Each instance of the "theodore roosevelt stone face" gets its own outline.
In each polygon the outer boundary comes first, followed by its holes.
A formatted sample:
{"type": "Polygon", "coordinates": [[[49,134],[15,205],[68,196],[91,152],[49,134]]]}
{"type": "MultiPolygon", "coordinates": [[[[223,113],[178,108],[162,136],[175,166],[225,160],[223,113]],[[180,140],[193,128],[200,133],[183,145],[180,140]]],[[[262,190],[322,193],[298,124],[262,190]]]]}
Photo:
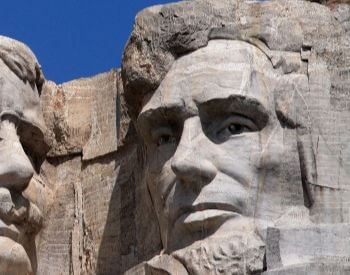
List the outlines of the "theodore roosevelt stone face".
{"type": "Polygon", "coordinates": [[[207,46],[176,60],[155,93],[145,102],[138,118],[138,127],[146,142],[148,155],[147,182],[158,217],[164,248],[171,251],[185,247],[197,240],[204,239],[211,235],[238,230],[247,221],[253,221],[256,226],[267,226],[279,217],[292,205],[303,205],[300,175],[287,175],[290,186],[286,188],[285,158],[288,158],[288,166],[299,172],[299,160],[295,136],[286,133],[276,115],[274,92],[277,77],[271,63],[265,54],[253,45],[241,41],[211,40],[207,46]]]}
{"type": "Polygon", "coordinates": [[[43,123],[41,119],[39,100],[39,92],[42,81],[41,71],[33,54],[24,44],[0,35],[0,274],[35,274],[36,264],[35,237],[42,225],[42,215],[37,205],[40,201],[40,195],[35,191],[34,180],[38,163],[43,147],[43,123]]]}

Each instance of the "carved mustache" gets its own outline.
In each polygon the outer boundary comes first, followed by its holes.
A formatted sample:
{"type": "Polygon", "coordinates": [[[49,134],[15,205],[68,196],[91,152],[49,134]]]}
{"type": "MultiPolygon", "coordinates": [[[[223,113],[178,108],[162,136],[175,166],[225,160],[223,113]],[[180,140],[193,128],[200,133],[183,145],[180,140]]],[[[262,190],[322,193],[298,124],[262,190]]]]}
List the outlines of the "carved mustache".
{"type": "Polygon", "coordinates": [[[41,212],[36,205],[32,203],[20,193],[14,192],[0,186],[0,219],[8,225],[14,224],[23,228],[27,234],[34,234],[38,232],[42,226],[43,218],[41,212]]]}

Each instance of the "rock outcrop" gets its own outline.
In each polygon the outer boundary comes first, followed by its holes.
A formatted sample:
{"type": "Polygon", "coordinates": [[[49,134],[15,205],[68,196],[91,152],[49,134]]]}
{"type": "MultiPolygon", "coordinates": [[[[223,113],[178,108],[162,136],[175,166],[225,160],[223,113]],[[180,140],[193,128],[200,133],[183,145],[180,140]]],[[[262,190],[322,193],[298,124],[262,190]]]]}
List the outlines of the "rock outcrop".
{"type": "Polygon", "coordinates": [[[350,270],[349,227],[350,219],[350,3],[346,0],[328,0],[322,1],[288,0],[254,1],[246,0],[191,0],[146,8],[136,16],[134,27],[123,54],[122,68],[61,84],[45,80],[35,56],[21,43],[0,37],[0,132],[2,156],[7,156],[0,163],[0,274],[107,274],[286,274],[348,274],[350,270]],[[9,174],[16,177],[11,185],[5,177],[9,174]],[[18,165],[8,165],[18,154],[18,165]],[[13,168],[12,174],[3,167],[13,168]]]}

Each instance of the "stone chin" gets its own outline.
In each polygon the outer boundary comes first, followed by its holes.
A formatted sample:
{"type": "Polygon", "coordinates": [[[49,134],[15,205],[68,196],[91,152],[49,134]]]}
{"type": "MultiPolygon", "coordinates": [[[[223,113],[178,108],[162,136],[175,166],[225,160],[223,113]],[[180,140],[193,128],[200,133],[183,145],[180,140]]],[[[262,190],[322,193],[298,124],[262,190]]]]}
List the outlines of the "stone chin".
{"type": "Polygon", "coordinates": [[[22,195],[4,188],[0,188],[0,270],[0,274],[6,274],[10,275],[15,274],[34,274],[33,270],[36,268],[35,237],[41,228],[43,220],[42,215],[38,207],[27,199],[22,195]]]}
{"type": "Polygon", "coordinates": [[[243,218],[235,222],[236,227],[239,222],[242,230],[229,231],[225,229],[219,234],[213,235],[203,240],[199,240],[184,248],[173,252],[171,255],[182,263],[190,275],[211,274],[260,274],[264,269],[265,243],[254,229],[254,226],[243,218]]]}

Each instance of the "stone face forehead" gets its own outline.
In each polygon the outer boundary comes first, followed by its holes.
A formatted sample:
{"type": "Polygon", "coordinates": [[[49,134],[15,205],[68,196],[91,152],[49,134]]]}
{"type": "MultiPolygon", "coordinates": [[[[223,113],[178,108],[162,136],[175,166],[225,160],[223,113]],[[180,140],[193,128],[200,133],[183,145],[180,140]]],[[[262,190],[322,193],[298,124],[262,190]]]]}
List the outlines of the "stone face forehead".
{"type": "MultiPolygon", "coordinates": [[[[273,100],[272,87],[274,83],[270,81],[275,75],[272,65],[265,54],[253,45],[242,41],[220,40],[211,40],[207,46],[182,57],[176,60],[166,76],[147,104],[143,108],[142,112],[155,108],[162,108],[186,105],[201,104],[217,99],[225,99],[234,96],[242,96],[256,100],[262,104],[267,109],[273,109],[273,100]]],[[[197,108],[193,105],[191,108],[197,108]]]]}
{"type": "Polygon", "coordinates": [[[0,58],[13,72],[17,77],[26,82],[27,81],[31,83],[32,85],[36,85],[39,91],[40,91],[42,85],[44,80],[40,65],[36,57],[29,47],[21,42],[8,37],[2,36],[0,34],[0,58]]]}
{"type": "Polygon", "coordinates": [[[19,134],[21,137],[21,141],[34,151],[44,155],[48,148],[45,135],[46,133],[46,128],[42,117],[39,94],[44,80],[40,66],[35,56],[29,48],[24,44],[8,37],[0,36],[0,117],[6,114],[16,116],[21,122],[18,129],[19,134]]]}
{"type": "Polygon", "coordinates": [[[181,1],[176,3],[148,8],[140,12],[135,19],[134,29],[124,51],[123,58],[122,75],[125,91],[126,99],[132,113],[139,113],[143,96],[155,91],[171,67],[174,61],[183,55],[207,45],[209,40],[216,39],[241,40],[257,45],[264,45],[268,51],[300,52],[303,47],[313,48],[319,52],[335,51],[329,48],[331,44],[326,42],[336,38],[339,43],[339,38],[346,39],[339,24],[333,15],[330,9],[325,6],[308,1],[298,0],[291,0],[281,1],[277,0],[265,1],[222,0],[215,1],[204,0],[202,1],[181,1]]]}
{"type": "Polygon", "coordinates": [[[245,69],[266,72],[266,69],[273,70],[272,65],[267,56],[259,49],[255,46],[243,41],[235,40],[225,40],[221,39],[219,40],[213,40],[209,41],[207,46],[201,48],[187,55],[183,56],[176,60],[167,75],[176,73],[178,75],[182,75],[186,76],[195,74],[203,70],[203,66],[209,67],[214,70],[229,71],[235,71],[245,69]]]}
{"type": "Polygon", "coordinates": [[[12,114],[16,116],[20,119],[26,120],[35,124],[41,124],[37,121],[40,116],[40,100],[38,92],[36,86],[32,86],[29,82],[25,82],[17,77],[7,65],[1,60],[0,61],[0,116],[7,114],[12,114]]]}

